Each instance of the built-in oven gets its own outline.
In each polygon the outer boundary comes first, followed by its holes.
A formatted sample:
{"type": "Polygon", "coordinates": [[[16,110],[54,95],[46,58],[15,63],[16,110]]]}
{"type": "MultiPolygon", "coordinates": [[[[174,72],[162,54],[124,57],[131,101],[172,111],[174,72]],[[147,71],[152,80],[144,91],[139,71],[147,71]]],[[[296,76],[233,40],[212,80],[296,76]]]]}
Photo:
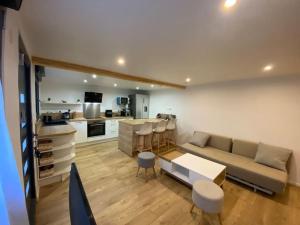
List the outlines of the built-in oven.
{"type": "Polygon", "coordinates": [[[88,121],[87,128],[87,136],[90,137],[105,135],[105,120],[100,120],[94,121],[94,120],[92,121],[88,121]]]}

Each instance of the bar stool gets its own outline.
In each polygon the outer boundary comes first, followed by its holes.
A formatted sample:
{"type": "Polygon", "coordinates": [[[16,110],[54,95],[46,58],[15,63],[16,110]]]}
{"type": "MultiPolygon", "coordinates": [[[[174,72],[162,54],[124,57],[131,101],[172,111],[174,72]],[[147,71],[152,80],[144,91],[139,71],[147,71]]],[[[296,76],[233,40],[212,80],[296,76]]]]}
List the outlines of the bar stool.
{"type": "Polygon", "coordinates": [[[136,136],[136,151],[139,152],[148,151],[152,151],[152,140],[153,130],[152,123],[148,122],[147,122],[141,126],[140,130],[139,130],[135,132],[136,136]],[[149,139],[147,142],[147,138],[149,139]]]}
{"type": "Polygon", "coordinates": [[[166,138],[168,149],[169,151],[169,148],[170,144],[174,144],[172,145],[176,146],[176,119],[169,119],[166,128],[166,138]]]}
{"type": "Polygon", "coordinates": [[[155,129],[153,129],[152,144],[156,142],[157,150],[157,152],[159,155],[160,147],[166,146],[166,140],[165,135],[167,123],[167,120],[161,120],[157,125],[155,129]],[[155,139],[156,137],[156,141],[155,139]]]}

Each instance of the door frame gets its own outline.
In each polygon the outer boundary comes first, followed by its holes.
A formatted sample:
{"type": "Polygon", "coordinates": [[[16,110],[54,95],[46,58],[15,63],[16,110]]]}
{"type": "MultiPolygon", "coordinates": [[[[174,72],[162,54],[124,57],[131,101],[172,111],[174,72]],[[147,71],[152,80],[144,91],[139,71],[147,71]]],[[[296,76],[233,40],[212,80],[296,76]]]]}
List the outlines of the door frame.
{"type": "MultiPolygon", "coordinates": [[[[34,152],[33,137],[34,139],[33,130],[32,110],[31,93],[31,63],[29,55],[26,50],[24,43],[21,36],[19,34],[19,55],[24,54],[24,77],[26,93],[25,95],[26,113],[26,120],[27,118],[26,124],[27,130],[26,128],[26,133],[28,145],[29,150],[27,154],[23,155],[22,146],[22,137],[23,137],[21,121],[19,120],[20,126],[20,134],[22,161],[22,170],[24,181],[23,179],[24,190],[24,194],[30,225],[35,225],[35,213],[36,197],[35,182],[34,159],[34,152]],[[28,193],[30,199],[28,203],[26,196],[26,179],[23,167],[27,159],[29,162],[28,169],[30,176],[29,180],[30,184],[30,193],[28,193]]],[[[20,85],[20,70],[18,73],[18,81],[20,85]]],[[[20,98],[19,100],[19,107],[21,107],[20,98]]],[[[18,65],[20,66],[20,57],[18,65]]],[[[20,96],[20,86],[19,87],[18,86],[20,96]]],[[[21,109],[20,112],[21,114],[21,109]]],[[[20,116],[19,119],[20,120],[20,116]]]]}

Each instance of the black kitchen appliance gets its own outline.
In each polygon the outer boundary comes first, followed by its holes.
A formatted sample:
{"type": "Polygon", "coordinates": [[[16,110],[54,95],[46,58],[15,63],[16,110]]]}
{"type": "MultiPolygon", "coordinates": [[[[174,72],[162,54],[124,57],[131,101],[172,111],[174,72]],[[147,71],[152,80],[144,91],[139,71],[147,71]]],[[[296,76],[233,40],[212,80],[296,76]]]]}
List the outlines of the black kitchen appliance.
{"type": "Polygon", "coordinates": [[[122,109],[124,110],[121,110],[121,116],[124,117],[126,116],[126,109],[122,109]]]}
{"type": "Polygon", "coordinates": [[[91,120],[93,121],[88,121],[87,128],[87,136],[90,137],[105,135],[105,120],[91,120]]]}
{"type": "Polygon", "coordinates": [[[62,119],[57,119],[53,120],[48,120],[44,121],[44,126],[52,126],[63,125],[67,125],[67,124],[66,120],[62,119]]]}
{"type": "Polygon", "coordinates": [[[117,97],[117,104],[120,105],[127,105],[128,103],[128,98],[126,97],[117,97]]]}
{"type": "Polygon", "coordinates": [[[102,93],[90,92],[85,92],[85,97],[84,99],[85,103],[102,103],[102,98],[103,94],[102,93]]]}
{"type": "Polygon", "coordinates": [[[112,110],[105,110],[105,117],[112,117],[113,115],[113,114],[112,110]]]}
{"type": "Polygon", "coordinates": [[[70,114],[71,116],[70,111],[69,109],[68,112],[66,112],[62,113],[62,119],[69,120],[70,118],[70,114]]]}

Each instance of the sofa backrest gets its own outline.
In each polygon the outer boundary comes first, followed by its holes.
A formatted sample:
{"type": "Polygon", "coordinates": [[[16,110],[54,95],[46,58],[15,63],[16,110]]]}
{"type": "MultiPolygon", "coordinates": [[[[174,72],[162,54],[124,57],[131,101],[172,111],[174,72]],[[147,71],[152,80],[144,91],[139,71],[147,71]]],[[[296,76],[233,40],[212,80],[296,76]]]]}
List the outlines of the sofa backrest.
{"type": "Polygon", "coordinates": [[[253,159],[255,158],[257,151],[258,147],[258,143],[242,140],[238,139],[234,139],[233,142],[232,148],[232,152],[233,154],[237,154],[243,156],[253,159]]]}
{"type": "Polygon", "coordinates": [[[210,136],[210,137],[207,144],[208,146],[216,148],[227,152],[231,152],[232,143],[232,139],[228,137],[213,134],[209,134],[210,136]]]}

